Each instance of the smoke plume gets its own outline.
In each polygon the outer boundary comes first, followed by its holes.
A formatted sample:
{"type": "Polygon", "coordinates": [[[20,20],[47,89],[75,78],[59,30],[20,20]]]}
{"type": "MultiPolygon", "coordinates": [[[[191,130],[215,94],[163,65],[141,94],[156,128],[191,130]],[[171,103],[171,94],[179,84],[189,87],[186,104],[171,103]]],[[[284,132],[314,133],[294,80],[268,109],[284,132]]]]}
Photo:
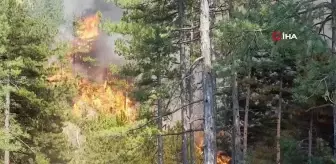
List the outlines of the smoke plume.
{"type": "MultiPolygon", "coordinates": [[[[99,10],[102,14],[102,20],[108,20],[114,22],[119,22],[121,18],[122,14],[122,10],[111,3],[107,3],[103,0],[63,0],[63,7],[64,17],[65,23],[59,27],[60,33],[59,38],[66,41],[73,41],[75,38],[74,31],[74,27],[73,23],[77,20],[75,19],[86,17],[94,14],[99,10]]],[[[115,40],[119,37],[118,35],[110,36],[100,30],[100,34],[97,40],[93,42],[94,47],[88,55],[96,60],[97,67],[93,67],[86,64],[78,62],[73,64],[73,67],[76,73],[83,75],[81,76],[91,77],[97,81],[101,81],[109,65],[113,64],[116,65],[120,65],[124,63],[124,59],[116,54],[114,51],[114,44],[115,40]]]]}

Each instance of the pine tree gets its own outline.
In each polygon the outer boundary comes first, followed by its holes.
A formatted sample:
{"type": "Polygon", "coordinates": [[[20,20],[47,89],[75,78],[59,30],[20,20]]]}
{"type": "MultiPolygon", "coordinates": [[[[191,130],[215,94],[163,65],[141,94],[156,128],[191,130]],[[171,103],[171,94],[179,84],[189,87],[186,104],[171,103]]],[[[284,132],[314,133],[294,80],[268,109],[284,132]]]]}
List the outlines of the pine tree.
{"type": "Polygon", "coordinates": [[[2,36],[1,46],[3,51],[1,53],[1,80],[8,79],[9,75],[9,87],[2,87],[2,91],[11,97],[7,96],[8,107],[6,111],[10,111],[9,116],[9,122],[5,121],[9,128],[10,135],[8,140],[12,148],[2,148],[10,152],[10,162],[21,163],[38,162],[36,163],[52,161],[59,162],[66,160],[66,158],[58,156],[67,150],[66,146],[66,142],[61,131],[61,123],[64,118],[65,114],[62,110],[66,109],[68,100],[65,92],[60,97],[57,92],[61,88],[54,88],[47,83],[46,77],[52,73],[46,66],[46,61],[51,55],[55,55],[58,51],[57,49],[53,50],[50,47],[57,32],[55,24],[48,24],[47,20],[51,21],[44,15],[43,19],[37,15],[31,15],[31,6],[25,2],[20,3],[17,1],[4,1],[2,6],[5,10],[1,10],[1,14],[5,19],[3,24],[8,26],[7,34],[2,36]]]}
{"type": "Polygon", "coordinates": [[[203,84],[204,106],[204,135],[205,133],[204,142],[205,146],[204,151],[204,164],[211,164],[216,163],[216,135],[215,118],[213,108],[214,101],[213,96],[212,66],[211,63],[211,55],[210,32],[209,34],[210,26],[210,15],[209,2],[206,0],[202,0],[200,5],[201,13],[200,22],[201,44],[201,51],[203,58],[204,63],[203,67],[203,84]]]}

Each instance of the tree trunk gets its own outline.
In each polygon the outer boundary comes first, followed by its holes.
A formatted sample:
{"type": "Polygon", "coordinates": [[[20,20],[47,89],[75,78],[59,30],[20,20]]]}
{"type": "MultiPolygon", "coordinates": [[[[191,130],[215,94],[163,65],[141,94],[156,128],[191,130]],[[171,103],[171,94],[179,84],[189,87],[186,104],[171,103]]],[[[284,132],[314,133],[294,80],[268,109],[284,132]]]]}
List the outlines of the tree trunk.
{"type": "MultiPolygon", "coordinates": [[[[214,71],[212,72],[213,90],[213,95],[214,93],[213,100],[213,105],[214,109],[213,109],[215,117],[216,118],[217,112],[217,98],[216,100],[217,87],[216,72],[214,71]]],[[[216,57],[215,44],[212,43],[214,43],[213,34],[212,30],[210,30],[210,35],[211,55],[211,59],[212,61],[216,61],[216,57]]],[[[210,27],[213,27],[215,23],[216,19],[216,16],[215,12],[211,12],[210,15],[210,27]]],[[[217,0],[209,0],[209,5],[211,8],[215,8],[218,3],[217,0]]],[[[215,120],[216,123],[216,119],[215,120]]]]}
{"type": "MultiPolygon", "coordinates": [[[[335,161],[336,159],[336,104],[334,104],[333,107],[333,137],[334,135],[333,140],[333,157],[335,161]]],[[[336,102],[336,98],[334,101],[336,102]]]]}
{"type": "MultiPolygon", "coordinates": [[[[160,133],[159,133],[157,137],[158,151],[158,164],[163,164],[163,142],[161,132],[162,134],[162,101],[160,96],[159,99],[157,101],[157,117],[158,115],[157,123],[158,129],[160,133]]],[[[158,76],[158,83],[160,87],[161,84],[161,78],[162,77],[158,76]]]]}
{"type": "Polygon", "coordinates": [[[214,116],[213,107],[213,87],[212,74],[211,55],[210,30],[210,15],[209,4],[208,0],[201,0],[200,9],[201,10],[200,17],[200,22],[201,44],[201,53],[204,58],[203,73],[203,83],[204,105],[204,136],[205,134],[204,141],[205,146],[204,149],[204,164],[216,164],[216,133],[214,116]]]}
{"type": "MultiPolygon", "coordinates": [[[[247,79],[248,79],[246,96],[244,116],[244,123],[243,140],[243,164],[246,164],[248,159],[247,158],[247,152],[248,148],[247,147],[248,129],[249,125],[249,112],[251,92],[251,87],[250,83],[251,79],[252,64],[252,56],[249,52],[247,61],[248,67],[248,74],[247,79]]],[[[252,1],[248,1],[248,6],[252,6],[254,4],[252,4],[253,2],[252,1]]],[[[248,12],[250,12],[251,8],[247,8],[248,12]]]]}
{"type": "Polygon", "coordinates": [[[313,122],[313,111],[311,111],[310,121],[309,132],[308,137],[309,135],[308,142],[309,140],[308,151],[308,156],[309,164],[311,164],[312,160],[311,162],[312,158],[312,138],[313,122]]]}
{"type": "MultiPolygon", "coordinates": [[[[236,65],[236,61],[233,61],[232,68],[231,78],[232,96],[232,105],[233,119],[232,142],[232,163],[235,164],[241,164],[242,160],[241,144],[241,140],[240,121],[239,105],[238,92],[238,87],[237,76],[236,65]]],[[[229,20],[233,18],[233,14],[234,6],[233,1],[228,1],[228,18],[229,20]]]]}
{"type": "MultiPolygon", "coordinates": [[[[247,86],[246,101],[245,107],[244,122],[244,131],[243,136],[244,134],[243,139],[244,139],[243,142],[243,163],[245,164],[247,159],[247,145],[248,129],[248,125],[249,127],[248,121],[249,109],[249,105],[251,90],[249,82],[247,86]]],[[[249,80],[251,77],[251,70],[249,70],[248,77],[249,80]]]]}
{"type": "MultiPolygon", "coordinates": [[[[9,81],[10,79],[8,78],[7,86],[6,97],[5,110],[4,114],[5,112],[5,126],[6,136],[7,134],[6,138],[10,136],[10,93],[9,86],[10,88],[9,81]]],[[[10,162],[10,154],[9,150],[5,150],[4,160],[4,164],[9,164],[10,162]]],[[[6,141],[7,147],[9,143],[9,141],[7,138],[6,141]]]]}
{"type": "MultiPolygon", "coordinates": [[[[239,105],[238,96],[238,92],[237,73],[235,69],[236,68],[233,68],[232,79],[232,95],[233,113],[233,138],[234,160],[234,164],[240,164],[242,160],[241,159],[241,143],[240,124],[239,105]]],[[[233,67],[235,67],[235,63],[234,65],[233,67]]]]}
{"type": "Polygon", "coordinates": [[[276,143],[276,164],[280,164],[281,160],[281,149],[280,145],[281,129],[281,124],[282,108],[282,93],[283,83],[282,78],[281,76],[280,82],[279,99],[279,104],[277,114],[277,126],[276,143]]]}
{"type": "MultiPolygon", "coordinates": [[[[187,82],[186,77],[188,76],[187,73],[187,60],[190,60],[186,57],[184,41],[185,39],[185,32],[182,30],[180,30],[180,41],[179,45],[180,51],[180,61],[181,79],[182,81],[180,87],[181,91],[181,95],[180,99],[182,107],[181,114],[182,128],[183,132],[187,130],[186,115],[187,117],[187,106],[185,106],[186,102],[189,98],[186,90],[187,88],[187,82]]],[[[182,163],[184,164],[188,164],[188,158],[187,154],[188,150],[188,142],[187,133],[183,133],[182,136],[182,163]]],[[[179,0],[178,2],[179,22],[179,27],[182,28],[184,27],[184,21],[185,13],[184,15],[185,9],[185,4],[184,0],[179,0]]]]}
{"type": "MultiPolygon", "coordinates": [[[[335,58],[336,52],[335,46],[336,42],[336,12],[334,8],[332,11],[332,54],[335,58]]],[[[333,157],[335,161],[336,159],[336,97],[335,97],[333,108],[333,157]]],[[[331,0],[331,1],[333,8],[336,6],[336,0],[331,0]]],[[[336,93],[336,89],[334,92],[336,93]]],[[[334,77],[332,78],[336,78],[336,77],[334,77]]]]}
{"type": "MultiPolygon", "coordinates": [[[[313,111],[311,111],[310,121],[308,122],[310,122],[308,136],[308,163],[311,164],[312,156],[312,139],[313,117],[313,111]]],[[[311,40],[308,40],[307,43],[307,53],[306,51],[307,56],[310,56],[312,43],[311,40]]],[[[309,16],[311,15],[311,11],[308,15],[309,16]]],[[[309,20],[310,17],[307,17],[307,20],[309,20]]],[[[308,23],[310,22],[306,22],[308,23]]]]}
{"type": "MultiPolygon", "coordinates": [[[[194,91],[193,86],[192,87],[194,77],[193,72],[193,68],[192,70],[190,63],[188,68],[189,72],[188,73],[189,78],[187,78],[187,91],[189,98],[189,104],[191,105],[188,106],[189,118],[189,128],[191,131],[189,134],[189,140],[190,144],[189,151],[190,160],[190,164],[195,164],[196,159],[195,158],[195,141],[194,134],[195,134],[192,130],[194,125],[193,122],[194,122],[193,111],[193,104],[191,104],[190,103],[193,102],[194,91]]],[[[190,56],[188,57],[190,58],[189,61],[191,61],[191,57],[193,54],[193,43],[190,43],[190,47],[189,52],[190,56]]],[[[194,38],[194,30],[191,30],[190,35],[190,40],[193,40],[194,38]]],[[[194,25],[193,20],[194,20],[192,16],[191,18],[192,22],[191,24],[192,28],[194,25]]],[[[191,7],[191,13],[195,12],[194,11],[193,7],[191,7]]],[[[193,6],[192,4],[191,6],[193,6]]]]}

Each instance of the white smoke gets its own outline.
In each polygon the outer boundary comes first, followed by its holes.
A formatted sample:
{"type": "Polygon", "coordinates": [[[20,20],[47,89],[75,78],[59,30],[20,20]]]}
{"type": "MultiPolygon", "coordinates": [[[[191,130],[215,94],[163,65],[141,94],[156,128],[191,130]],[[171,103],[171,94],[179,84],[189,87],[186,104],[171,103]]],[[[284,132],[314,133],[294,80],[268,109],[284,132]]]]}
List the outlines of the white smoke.
{"type": "MultiPolygon", "coordinates": [[[[119,22],[122,16],[122,9],[118,8],[111,2],[107,3],[103,0],[63,0],[63,10],[65,23],[59,27],[59,36],[60,40],[66,41],[70,41],[74,39],[73,28],[73,23],[76,18],[84,16],[87,14],[91,14],[94,12],[101,11],[103,20],[108,20],[114,22],[119,22]]],[[[117,35],[109,36],[103,32],[97,41],[98,42],[97,47],[95,54],[98,61],[102,66],[106,66],[110,64],[115,64],[119,65],[123,63],[123,58],[114,53],[114,44],[115,40],[120,36],[117,35]]]]}
{"type": "MultiPolygon", "coordinates": [[[[74,29],[73,24],[78,18],[87,16],[95,13],[98,11],[102,13],[102,20],[106,20],[114,22],[119,22],[121,19],[123,11],[112,3],[107,3],[103,0],[63,0],[63,14],[64,22],[59,28],[59,34],[57,40],[63,41],[70,42],[75,39],[74,33],[74,29]]],[[[118,56],[114,51],[115,47],[115,40],[120,36],[114,35],[110,36],[103,32],[101,34],[97,40],[94,44],[95,46],[93,50],[94,51],[89,54],[96,59],[98,66],[103,68],[94,68],[97,70],[90,70],[86,64],[76,63],[72,65],[74,70],[76,74],[79,74],[83,77],[91,76],[97,80],[102,78],[99,76],[103,76],[103,70],[112,64],[117,65],[123,65],[124,61],[123,57],[118,56]]]]}

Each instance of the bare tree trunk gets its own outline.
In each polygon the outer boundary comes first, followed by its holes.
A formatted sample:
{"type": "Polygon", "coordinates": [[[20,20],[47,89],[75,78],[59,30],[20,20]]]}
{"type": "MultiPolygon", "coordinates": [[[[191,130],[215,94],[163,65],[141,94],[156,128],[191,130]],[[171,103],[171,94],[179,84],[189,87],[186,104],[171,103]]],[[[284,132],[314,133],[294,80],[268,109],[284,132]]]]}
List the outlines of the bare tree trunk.
{"type": "Polygon", "coordinates": [[[204,56],[203,81],[204,107],[204,142],[205,146],[204,151],[204,164],[216,164],[216,135],[215,120],[213,108],[213,86],[212,75],[211,54],[210,31],[210,15],[209,4],[208,0],[201,0],[200,9],[201,10],[200,17],[200,22],[201,44],[201,51],[203,58],[204,56]]]}
{"type": "MultiPolygon", "coordinates": [[[[248,72],[247,79],[248,79],[246,96],[244,116],[243,141],[243,164],[246,164],[248,159],[247,158],[247,149],[248,151],[247,142],[248,136],[249,118],[249,109],[250,105],[251,89],[251,84],[250,86],[251,79],[252,63],[251,65],[252,60],[252,56],[249,52],[248,56],[249,55],[247,60],[248,68],[248,72]]],[[[251,0],[248,1],[248,6],[252,6],[253,5],[251,0]]],[[[249,8],[246,10],[250,11],[251,8],[249,8]]]]}
{"type": "MultiPolygon", "coordinates": [[[[183,164],[187,164],[189,163],[188,160],[188,135],[187,133],[183,133],[182,135],[182,162],[183,164]]],[[[182,128],[182,130],[183,132],[187,131],[187,129],[186,127],[188,126],[186,122],[187,112],[187,107],[183,107],[181,111],[182,128]]],[[[183,97],[185,96],[181,95],[181,105],[182,105],[185,106],[183,105],[187,102],[186,101],[183,97]]],[[[185,89],[183,89],[184,94],[186,93],[185,89]]]]}
{"type": "MultiPolygon", "coordinates": [[[[332,54],[335,58],[336,52],[335,46],[336,42],[336,12],[334,8],[332,11],[332,54]]],[[[335,161],[336,159],[336,96],[333,104],[334,102],[333,111],[333,157],[335,161]]],[[[331,0],[332,6],[335,7],[336,5],[336,0],[331,0]]],[[[334,92],[336,93],[336,89],[334,92]]],[[[335,76],[334,78],[336,78],[335,76]]]]}
{"type": "MultiPolygon", "coordinates": [[[[213,112],[215,125],[213,126],[217,127],[216,121],[217,119],[217,76],[216,71],[212,71],[212,77],[213,99],[213,112]]],[[[211,29],[210,31],[210,35],[211,55],[211,59],[212,61],[216,61],[217,55],[216,57],[217,53],[215,47],[213,36],[213,33],[211,29]]],[[[210,27],[213,27],[215,23],[216,19],[216,17],[215,12],[211,12],[210,17],[210,27]]],[[[217,1],[218,0],[209,0],[209,6],[213,8],[218,4],[217,1]]],[[[217,149],[215,152],[217,157],[217,149]]],[[[215,135],[217,135],[216,132],[215,130],[215,135]]],[[[216,142],[215,140],[215,144],[217,144],[216,142]]],[[[217,161],[217,158],[216,159],[217,161]]]]}
{"type": "MultiPolygon", "coordinates": [[[[217,98],[216,100],[217,86],[216,73],[214,70],[212,73],[213,88],[214,100],[213,99],[214,106],[213,104],[214,108],[215,117],[216,119],[217,111],[217,98]]],[[[211,53],[211,59],[212,61],[216,61],[216,57],[215,44],[212,43],[214,43],[213,34],[212,30],[210,30],[210,35],[211,53]]],[[[211,12],[210,15],[210,27],[213,27],[215,23],[216,19],[216,16],[215,12],[211,12]]],[[[215,8],[218,3],[217,0],[209,0],[209,5],[211,8],[215,8]]]]}
{"type": "MultiPolygon", "coordinates": [[[[333,157],[335,161],[336,159],[336,104],[334,104],[333,107],[333,136],[334,134],[333,141],[333,157]]],[[[336,102],[336,97],[334,101],[336,102]]]]}
{"type": "Polygon", "coordinates": [[[311,162],[312,158],[312,138],[313,122],[313,113],[311,110],[310,123],[309,130],[309,132],[308,136],[309,134],[308,142],[309,140],[308,151],[308,156],[309,164],[311,164],[312,160],[311,162]]]}
{"type": "MultiPolygon", "coordinates": [[[[192,85],[193,83],[193,79],[194,77],[192,71],[193,73],[193,68],[192,70],[190,63],[188,67],[187,67],[189,71],[189,78],[187,78],[187,90],[189,98],[189,104],[191,105],[188,106],[189,118],[189,129],[191,130],[193,129],[194,123],[193,125],[194,120],[193,113],[193,104],[191,104],[190,103],[193,102],[194,90],[192,85]]],[[[189,149],[190,161],[191,164],[195,164],[196,159],[195,158],[195,143],[194,132],[192,131],[189,134],[189,139],[190,145],[189,149]]],[[[189,59],[193,54],[194,50],[193,49],[193,43],[190,43],[190,46],[189,53],[190,54],[189,59]]],[[[194,32],[195,31],[191,30],[190,35],[190,40],[193,40],[194,38],[194,32]]],[[[191,24],[192,28],[194,25],[193,21],[193,17],[191,17],[192,23],[191,24]]],[[[191,13],[193,13],[194,9],[193,10],[193,5],[191,5],[191,13]]],[[[190,62],[190,58],[189,60],[190,62]]]]}
{"type": "MultiPolygon", "coordinates": [[[[240,120],[239,109],[238,92],[237,73],[235,69],[236,68],[233,68],[232,79],[232,94],[233,112],[233,140],[234,158],[234,164],[240,164],[242,160],[241,157],[242,156],[241,149],[241,143],[240,120]]],[[[234,65],[233,67],[235,67],[234,65]]]]}
{"type": "MultiPolygon", "coordinates": [[[[6,138],[10,136],[10,93],[9,86],[10,88],[9,80],[10,80],[8,76],[7,88],[6,95],[5,112],[4,111],[5,115],[5,126],[6,136],[7,134],[6,138]]],[[[4,160],[4,164],[9,164],[10,162],[10,154],[9,150],[5,150],[4,160]]],[[[6,144],[9,144],[9,140],[7,138],[6,140],[6,144]]]]}
{"type": "MultiPolygon", "coordinates": [[[[312,158],[312,132],[313,128],[312,130],[313,126],[313,111],[311,111],[310,122],[308,135],[309,139],[308,137],[309,144],[308,142],[309,146],[308,144],[308,163],[311,164],[312,160],[311,162],[312,158]]],[[[311,40],[308,40],[307,43],[307,53],[306,51],[307,56],[310,56],[311,51],[311,47],[312,43],[311,40]]],[[[311,15],[311,11],[308,15],[309,16],[311,15]]],[[[307,19],[308,21],[310,17],[308,17],[307,19]]]]}
{"type": "MultiPolygon", "coordinates": [[[[248,125],[249,127],[248,121],[249,115],[248,117],[249,113],[249,105],[251,90],[249,82],[247,86],[246,101],[245,107],[244,124],[244,131],[243,136],[244,134],[243,139],[244,139],[243,142],[243,163],[245,164],[247,161],[247,145],[248,129],[248,125]]],[[[251,77],[251,71],[249,68],[248,79],[252,78],[251,77]]]]}
{"type": "MultiPolygon", "coordinates": [[[[195,139],[194,134],[195,134],[192,129],[193,129],[194,124],[193,123],[193,114],[192,110],[193,108],[193,104],[189,105],[189,110],[188,108],[189,114],[189,121],[190,119],[189,128],[191,131],[189,134],[189,142],[190,142],[189,146],[189,150],[190,164],[195,164],[196,159],[195,156],[195,139]]],[[[192,86],[191,87],[192,80],[190,80],[190,84],[188,85],[189,99],[192,103],[193,99],[193,95],[192,86]]]]}
{"type": "MultiPolygon", "coordinates": [[[[160,131],[160,135],[159,133],[157,137],[158,151],[158,164],[163,164],[163,141],[161,133],[162,131],[162,101],[161,97],[160,96],[157,102],[157,113],[158,117],[157,122],[158,130],[160,131]]],[[[158,83],[160,87],[161,84],[161,78],[162,77],[158,76],[158,83]]]]}
{"type": "MultiPolygon", "coordinates": [[[[231,78],[232,96],[232,103],[233,117],[233,121],[232,140],[232,163],[235,164],[240,164],[242,161],[241,142],[240,122],[239,104],[238,97],[238,87],[236,66],[236,61],[233,61],[231,78]]],[[[234,6],[233,1],[228,1],[228,19],[232,19],[234,6]]]]}
{"type": "Polygon", "coordinates": [[[276,143],[276,164],[280,164],[281,162],[281,149],[280,145],[281,131],[281,124],[282,108],[282,91],[283,85],[282,74],[281,76],[280,82],[279,99],[279,104],[277,114],[277,126],[276,143]]]}
{"type": "MultiPolygon", "coordinates": [[[[183,132],[187,130],[186,115],[187,117],[187,106],[185,106],[189,97],[186,91],[187,87],[187,82],[186,78],[187,74],[187,68],[186,66],[188,62],[186,61],[188,60],[186,57],[185,48],[186,48],[183,42],[184,42],[185,38],[185,32],[182,30],[180,30],[180,41],[179,45],[180,49],[180,57],[181,77],[182,81],[180,87],[181,91],[181,95],[180,99],[181,101],[181,105],[186,107],[182,107],[181,113],[182,127],[183,132]]],[[[187,133],[183,133],[182,136],[182,163],[184,164],[188,164],[188,158],[187,154],[188,150],[188,142],[187,133]]],[[[184,21],[185,13],[184,15],[185,9],[185,1],[183,0],[179,0],[178,2],[179,22],[179,27],[182,28],[184,27],[184,21]]]]}

